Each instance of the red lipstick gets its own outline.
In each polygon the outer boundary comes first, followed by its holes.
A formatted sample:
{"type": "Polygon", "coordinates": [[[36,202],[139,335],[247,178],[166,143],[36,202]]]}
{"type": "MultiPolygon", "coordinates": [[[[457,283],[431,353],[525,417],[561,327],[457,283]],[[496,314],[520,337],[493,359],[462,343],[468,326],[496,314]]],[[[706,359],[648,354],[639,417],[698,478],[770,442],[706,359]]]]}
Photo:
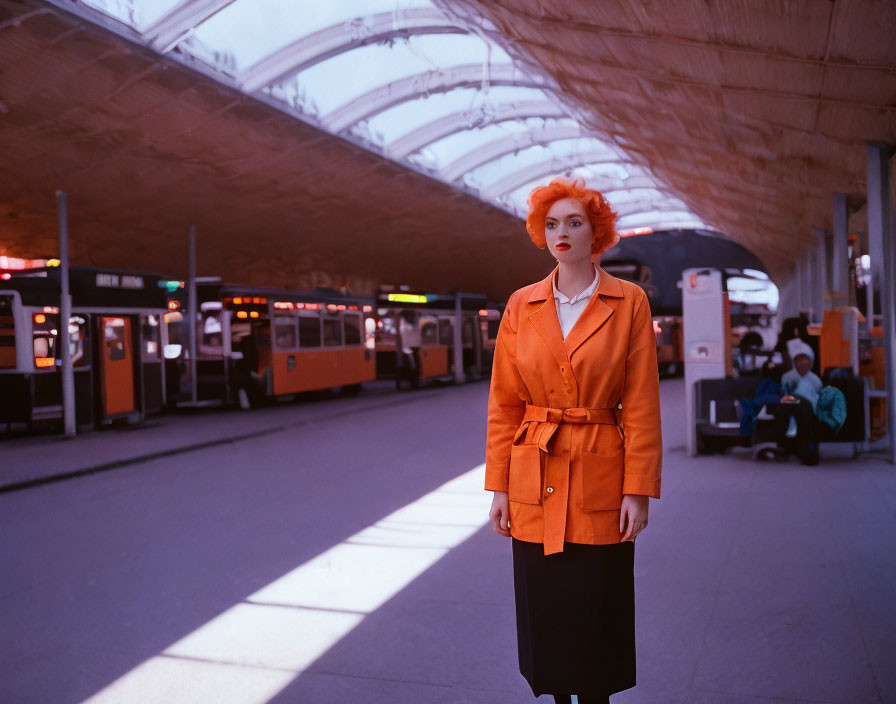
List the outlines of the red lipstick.
{"type": "Polygon", "coordinates": [[[570,245],[567,243],[559,243],[556,245],[556,249],[563,251],[570,249],[570,245]]]}

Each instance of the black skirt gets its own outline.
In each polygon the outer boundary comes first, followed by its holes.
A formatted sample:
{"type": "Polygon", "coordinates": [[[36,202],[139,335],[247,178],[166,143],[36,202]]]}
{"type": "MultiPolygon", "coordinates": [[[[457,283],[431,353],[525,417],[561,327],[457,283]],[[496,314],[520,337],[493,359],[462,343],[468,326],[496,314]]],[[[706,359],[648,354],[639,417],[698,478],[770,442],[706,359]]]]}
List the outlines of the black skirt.
{"type": "Polygon", "coordinates": [[[635,683],[634,542],[603,545],[564,544],[564,552],[545,556],[542,544],[519,541],[514,538],[512,542],[518,645],[520,671],[530,685],[535,696],[543,694],[560,694],[602,697],[633,687],[635,683]]]}

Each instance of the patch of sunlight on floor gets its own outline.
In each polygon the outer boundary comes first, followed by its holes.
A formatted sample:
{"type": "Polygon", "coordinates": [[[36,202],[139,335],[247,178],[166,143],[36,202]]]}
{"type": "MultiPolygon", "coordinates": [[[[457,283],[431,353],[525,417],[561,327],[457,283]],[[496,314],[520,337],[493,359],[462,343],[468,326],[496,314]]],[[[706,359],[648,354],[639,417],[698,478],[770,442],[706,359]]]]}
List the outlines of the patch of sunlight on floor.
{"type": "Polygon", "coordinates": [[[268,701],[363,620],[486,523],[491,494],[483,491],[484,465],[479,466],[391,514],[269,584],[129,672],[87,700],[85,704],[214,702],[218,704],[261,704],[268,701]]]}

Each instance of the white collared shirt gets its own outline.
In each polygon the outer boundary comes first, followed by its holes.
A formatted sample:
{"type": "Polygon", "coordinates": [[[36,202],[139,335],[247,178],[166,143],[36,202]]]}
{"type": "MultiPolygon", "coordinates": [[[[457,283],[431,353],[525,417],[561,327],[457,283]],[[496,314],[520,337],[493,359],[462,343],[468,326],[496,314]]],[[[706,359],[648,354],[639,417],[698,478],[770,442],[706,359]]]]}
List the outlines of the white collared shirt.
{"type": "Polygon", "coordinates": [[[552,285],[554,298],[563,338],[565,339],[592,297],[599,283],[599,269],[594,265],[595,273],[593,281],[587,288],[570,298],[558,290],[556,284],[556,275],[552,277],[552,285]]]}

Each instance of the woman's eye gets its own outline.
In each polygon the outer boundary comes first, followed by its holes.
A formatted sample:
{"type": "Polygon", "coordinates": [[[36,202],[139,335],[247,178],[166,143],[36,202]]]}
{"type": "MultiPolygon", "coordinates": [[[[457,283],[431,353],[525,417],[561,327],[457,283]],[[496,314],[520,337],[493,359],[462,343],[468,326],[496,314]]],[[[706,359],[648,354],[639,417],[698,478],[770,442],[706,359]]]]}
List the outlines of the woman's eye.
{"type": "Polygon", "coordinates": [[[570,224],[575,227],[577,227],[581,224],[580,221],[576,220],[572,220],[574,221],[570,221],[570,224]]]}
{"type": "Polygon", "coordinates": [[[545,224],[548,229],[553,229],[555,226],[555,224],[550,222],[545,224]]]}

